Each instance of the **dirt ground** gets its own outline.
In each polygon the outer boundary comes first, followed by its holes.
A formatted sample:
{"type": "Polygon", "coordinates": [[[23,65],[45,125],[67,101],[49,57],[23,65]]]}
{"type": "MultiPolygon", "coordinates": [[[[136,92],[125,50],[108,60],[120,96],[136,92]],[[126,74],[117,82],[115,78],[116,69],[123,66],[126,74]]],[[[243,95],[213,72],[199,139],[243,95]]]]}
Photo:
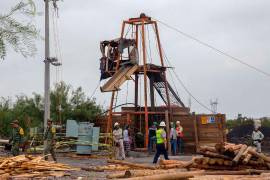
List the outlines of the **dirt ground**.
{"type": "MultiPolygon", "coordinates": [[[[98,159],[95,155],[92,159],[91,157],[68,155],[63,154],[59,154],[58,157],[58,162],[68,164],[74,167],[79,167],[79,168],[92,166],[96,166],[107,165],[107,160],[106,158],[98,157],[98,159]]],[[[60,179],[85,179],[98,180],[102,180],[106,179],[106,175],[107,175],[112,172],[107,171],[101,172],[90,172],[82,170],[77,172],[73,172],[68,176],[60,179]]],[[[125,160],[127,161],[137,163],[149,164],[150,165],[152,164],[153,156],[155,155],[148,155],[141,153],[135,153],[134,151],[133,157],[130,157],[125,160]]],[[[182,155],[180,156],[169,156],[170,159],[180,160],[184,160],[186,161],[191,160],[192,156],[188,155],[182,155]]]]}

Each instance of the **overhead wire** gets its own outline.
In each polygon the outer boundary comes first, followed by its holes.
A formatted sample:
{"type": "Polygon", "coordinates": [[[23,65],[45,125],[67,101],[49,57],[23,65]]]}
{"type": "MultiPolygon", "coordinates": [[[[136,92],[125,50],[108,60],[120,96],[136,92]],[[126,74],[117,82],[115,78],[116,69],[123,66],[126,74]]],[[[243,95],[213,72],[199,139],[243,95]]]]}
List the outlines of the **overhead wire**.
{"type": "MultiPolygon", "coordinates": [[[[180,96],[178,90],[173,80],[173,76],[171,71],[170,70],[169,68],[169,72],[168,70],[170,78],[172,79],[172,83],[175,91],[179,98],[180,96]]],[[[159,49],[158,51],[159,47],[158,49],[158,43],[157,36],[155,36],[156,42],[155,40],[157,54],[159,54],[159,49]]],[[[151,25],[152,29],[155,33],[156,34],[155,28],[153,24],[152,27],[151,25]]],[[[162,46],[161,47],[162,49],[162,46]]],[[[165,60],[166,62],[166,59],[165,60]]]]}
{"type": "MultiPolygon", "coordinates": [[[[201,106],[207,110],[213,113],[214,113],[208,106],[203,103],[191,93],[191,92],[184,83],[175,71],[173,67],[172,70],[176,78],[186,92],[191,97],[201,106]]],[[[167,56],[166,57],[166,53],[165,53],[163,48],[162,47],[163,54],[169,66],[171,66],[171,64],[167,56]]]]}
{"type": "Polygon", "coordinates": [[[155,19],[156,21],[170,29],[171,29],[188,38],[204,46],[209,48],[218,53],[227,57],[232,60],[236,61],[241,64],[254,70],[269,77],[270,77],[270,73],[267,72],[259,68],[254,66],[254,65],[249,64],[238,58],[231,55],[226,52],[215,47],[193,36],[180,30],[179,29],[164,22],[159,20],[155,19]]]}
{"type": "MultiPolygon", "coordinates": [[[[174,68],[171,68],[176,78],[179,82],[180,84],[189,96],[193,98],[200,106],[213,113],[213,112],[208,106],[203,103],[191,93],[191,92],[184,83],[175,71],[174,68]]],[[[163,56],[169,67],[173,67],[168,58],[162,46],[163,45],[160,45],[163,56]]],[[[178,96],[179,96],[176,86],[173,81],[173,77],[171,71],[170,73],[170,69],[169,68],[169,73],[171,76],[173,84],[174,87],[178,96]]],[[[156,33],[155,28],[152,26],[153,29],[156,35],[156,33]]],[[[156,46],[158,46],[157,42],[157,38],[155,35],[156,39],[156,46]]],[[[158,48],[159,47],[155,48],[158,49],[158,48]]]]}
{"type": "Polygon", "coordinates": [[[91,101],[94,96],[97,90],[101,83],[101,82],[100,80],[92,93],[90,97],[90,99],[91,101]]]}
{"type": "Polygon", "coordinates": [[[51,12],[52,12],[51,16],[52,16],[53,33],[54,45],[55,57],[56,55],[57,60],[60,64],[60,66],[55,66],[56,80],[55,79],[56,85],[57,90],[58,88],[57,94],[57,103],[56,110],[58,113],[58,118],[60,125],[62,122],[62,112],[61,114],[62,108],[62,93],[61,83],[63,78],[62,63],[62,54],[60,42],[59,36],[58,19],[59,18],[57,8],[51,6],[52,10],[51,12]],[[58,93],[58,90],[59,91],[61,92],[58,93]]]}

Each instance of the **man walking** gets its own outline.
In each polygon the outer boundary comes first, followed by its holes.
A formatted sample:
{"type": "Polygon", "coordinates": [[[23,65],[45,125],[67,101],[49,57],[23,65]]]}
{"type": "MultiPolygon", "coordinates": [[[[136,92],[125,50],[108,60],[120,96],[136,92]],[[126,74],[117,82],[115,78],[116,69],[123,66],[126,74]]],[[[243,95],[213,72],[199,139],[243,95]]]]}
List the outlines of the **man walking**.
{"type": "Polygon", "coordinates": [[[157,143],[156,146],[156,152],[153,162],[154,164],[157,163],[158,159],[161,154],[163,154],[165,159],[168,160],[167,146],[166,131],[164,130],[166,126],[165,122],[164,121],[160,122],[159,127],[159,128],[156,132],[157,143]]]}
{"type": "Polygon", "coordinates": [[[19,155],[19,151],[20,145],[23,139],[24,134],[24,130],[19,126],[19,122],[18,120],[14,120],[11,124],[12,128],[12,134],[9,140],[9,142],[10,142],[12,146],[11,151],[13,156],[15,156],[19,155]]]}
{"type": "Polygon", "coordinates": [[[264,137],[265,136],[261,133],[262,132],[258,130],[258,127],[255,127],[255,129],[252,133],[252,137],[253,143],[256,147],[257,148],[257,152],[261,153],[261,143],[264,137]]]}
{"type": "Polygon", "coordinates": [[[55,153],[55,145],[56,141],[55,143],[56,130],[54,126],[53,128],[52,120],[50,119],[48,119],[47,126],[47,128],[44,135],[44,146],[45,146],[44,150],[45,160],[48,160],[48,154],[51,154],[52,157],[55,162],[57,161],[55,153]]]}
{"type": "Polygon", "coordinates": [[[118,122],[117,121],[114,125],[115,130],[114,128],[113,133],[113,138],[115,146],[115,158],[117,159],[124,160],[125,158],[125,154],[123,142],[123,132],[121,128],[120,127],[118,122]]]}

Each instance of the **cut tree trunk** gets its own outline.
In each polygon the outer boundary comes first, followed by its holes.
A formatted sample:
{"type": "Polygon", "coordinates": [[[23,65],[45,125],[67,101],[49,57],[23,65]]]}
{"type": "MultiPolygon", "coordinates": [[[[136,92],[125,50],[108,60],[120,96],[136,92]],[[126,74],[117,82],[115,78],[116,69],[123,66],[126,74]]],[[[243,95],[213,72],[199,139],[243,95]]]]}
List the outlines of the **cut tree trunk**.
{"type": "Polygon", "coordinates": [[[248,151],[250,152],[248,153],[252,154],[252,155],[262,159],[267,162],[270,162],[270,157],[265,156],[263,153],[259,153],[252,149],[248,151]]]}
{"type": "Polygon", "coordinates": [[[220,158],[228,160],[231,160],[231,158],[225,155],[220,154],[211,152],[209,151],[207,151],[199,154],[202,154],[203,156],[215,158],[220,158]]]}
{"type": "Polygon", "coordinates": [[[147,176],[139,177],[128,178],[125,180],[170,180],[181,179],[194,177],[196,175],[201,175],[205,172],[203,171],[191,171],[189,172],[180,172],[164,174],[160,174],[147,176]]]}
{"type": "Polygon", "coordinates": [[[119,164],[128,166],[132,168],[146,169],[150,169],[154,170],[157,168],[154,166],[141,164],[126,162],[127,161],[113,160],[109,160],[107,161],[108,163],[119,164]]]}
{"type": "Polygon", "coordinates": [[[232,161],[233,163],[233,165],[239,164],[238,163],[243,154],[247,148],[247,145],[242,145],[241,149],[239,151],[232,161]]]}

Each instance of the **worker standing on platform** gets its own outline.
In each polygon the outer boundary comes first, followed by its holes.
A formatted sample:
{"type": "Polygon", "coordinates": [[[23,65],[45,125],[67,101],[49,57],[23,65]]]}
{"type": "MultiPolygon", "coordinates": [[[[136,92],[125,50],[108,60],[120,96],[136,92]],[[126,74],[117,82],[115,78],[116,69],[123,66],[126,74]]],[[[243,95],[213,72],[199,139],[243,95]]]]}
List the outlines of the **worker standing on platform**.
{"type": "Polygon", "coordinates": [[[15,156],[19,155],[19,150],[22,140],[23,140],[24,132],[23,127],[22,129],[19,125],[19,121],[17,120],[15,120],[11,123],[12,127],[12,134],[9,140],[9,144],[10,142],[12,146],[11,151],[13,156],[15,156]]]}
{"type": "Polygon", "coordinates": [[[156,132],[157,143],[156,146],[156,153],[154,158],[153,163],[157,163],[158,159],[161,154],[163,154],[165,159],[168,160],[167,145],[166,133],[165,129],[166,125],[164,121],[162,121],[161,123],[160,121],[159,128],[156,132]]]}
{"type": "Polygon", "coordinates": [[[257,148],[257,152],[261,153],[261,143],[264,137],[264,136],[261,131],[259,131],[258,127],[255,127],[254,132],[253,130],[252,137],[253,143],[256,147],[257,148]]]}
{"type": "Polygon", "coordinates": [[[52,157],[55,162],[58,160],[56,160],[55,149],[55,145],[56,141],[55,143],[56,130],[54,126],[53,128],[52,120],[50,119],[48,119],[47,126],[47,128],[44,135],[44,147],[45,145],[44,150],[45,160],[48,160],[48,154],[50,153],[52,157]]]}
{"type": "Polygon", "coordinates": [[[121,128],[120,127],[118,122],[117,121],[114,125],[113,136],[113,138],[115,146],[115,158],[117,159],[124,160],[125,158],[125,154],[123,142],[123,132],[121,128]]]}

